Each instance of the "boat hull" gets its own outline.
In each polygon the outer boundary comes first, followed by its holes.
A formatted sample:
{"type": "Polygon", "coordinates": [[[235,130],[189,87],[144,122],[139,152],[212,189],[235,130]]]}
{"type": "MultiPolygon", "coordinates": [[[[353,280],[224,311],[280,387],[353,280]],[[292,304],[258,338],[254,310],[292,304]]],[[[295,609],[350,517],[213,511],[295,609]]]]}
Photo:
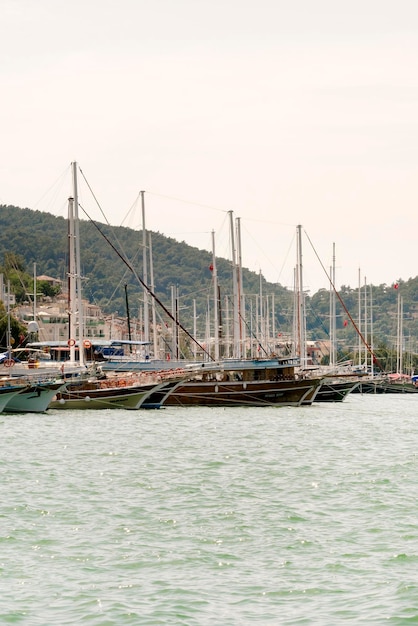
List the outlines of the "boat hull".
{"type": "Polygon", "coordinates": [[[194,380],[180,384],[168,397],[164,402],[164,406],[217,406],[221,407],[238,406],[300,406],[306,397],[320,384],[320,380],[310,380],[248,381],[241,382],[235,381],[201,381],[194,380]]]}
{"type": "Polygon", "coordinates": [[[63,410],[61,409],[120,409],[137,410],[154,389],[157,385],[142,386],[101,388],[91,385],[90,388],[80,387],[70,387],[58,393],[56,397],[50,404],[50,408],[63,410]]]}
{"type": "Polygon", "coordinates": [[[341,402],[353,391],[357,388],[360,382],[346,381],[341,382],[323,382],[319,389],[314,402],[341,402]]]}
{"type": "Polygon", "coordinates": [[[0,387],[0,413],[4,411],[8,403],[16,396],[20,393],[27,388],[27,385],[18,385],[14,386],[8,386],[0,387]]]}
{"type": "Polygon", "coordinates": [[[40,413],[45,412],[48,408],[50,403],[58,391],[66,386],[62,380],[55,382],[33,383],[11,398],[6,405],[4,411],[7,412],[20,413],[31,412],[40,413]]]}

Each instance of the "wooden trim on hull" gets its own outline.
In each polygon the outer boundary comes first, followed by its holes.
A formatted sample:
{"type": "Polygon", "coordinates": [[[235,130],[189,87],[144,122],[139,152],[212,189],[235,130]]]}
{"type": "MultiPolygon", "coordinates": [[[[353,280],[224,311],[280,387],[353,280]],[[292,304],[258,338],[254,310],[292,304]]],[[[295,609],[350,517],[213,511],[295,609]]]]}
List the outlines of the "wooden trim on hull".
{"type": "Polygon", "coordinates": [[[313,380],[275,381],[219,382],[211,381],[207,382],[197,381],[192,381],[181,384],[173,393],[169,395],[164,404],[166,406],[261,406],[298,406],[302,404],[305,398],[311,393],[313,388],[319,386],[320,380],[313,380]]]}
{"type": "Polygon", "coordinates": [[[137,387],[137,386],[116,388],[78,389],[68,389],[58,394],[56,399],[50,404],[50,408],[59,409],[95,409],[118,408],[131,410],[135,410],[139,408],[145,398],[155,389],[155,385],[137,387]]]}
{"type": "Polygon", "coordinates": [[[350,393],[358,386],[358,382],[325,383],[326,382],[321,385],[315,400],[317,402],[342,402],[346,397],[350,393]]]}

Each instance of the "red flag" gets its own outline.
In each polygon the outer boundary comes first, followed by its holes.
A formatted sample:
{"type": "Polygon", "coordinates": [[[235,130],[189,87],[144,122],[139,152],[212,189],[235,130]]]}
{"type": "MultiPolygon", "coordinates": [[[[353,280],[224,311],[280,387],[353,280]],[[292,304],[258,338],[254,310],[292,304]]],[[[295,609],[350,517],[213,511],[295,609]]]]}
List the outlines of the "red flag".
{"type": "Polygon", "coordinates": [[[344,327],[347,327],[348,325],[348,321],[346,320],[345,319],[343,323],[344,327]]]}
{"type": "Polygon", "coordinates": [[[398,290],[397,289],[399,288],[399,284],[397,283],[394,284],[394,289],[398,290]]]}
{"type": "Polygon", "coordinates": [[[212,262],[210,266],[209,265],[209,269],[212,273],[214,268],[212,262]]]}

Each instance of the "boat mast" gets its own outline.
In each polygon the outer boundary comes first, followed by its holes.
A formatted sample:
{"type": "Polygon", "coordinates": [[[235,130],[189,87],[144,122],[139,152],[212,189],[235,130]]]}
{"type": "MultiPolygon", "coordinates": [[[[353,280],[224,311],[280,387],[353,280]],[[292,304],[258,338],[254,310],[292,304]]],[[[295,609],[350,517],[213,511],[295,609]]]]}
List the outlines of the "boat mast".
{"type": "Polygon", "coordinates": [[[330,366],[335,367],[336,363],[336,306],[334,286],[335,286],[335,243],[333,243],[333,247],[332,266],[330,270],[331,279],[330,288],[330,362],[330,366]]]}
{"type": "MultiPolygon", "coordinates": [[[[156,317],[156,309],[155,300],[156,299],[152,298],[151,306],[152,314],[153,340],[154,358],[158,358],[157,330],[156,317]]],[[[154,270],[153,265],[152,240],[151,232],[149,234],[150,274],[151,289],[154,294],[155,292],[154,270]]]]}
{"type": "Polygon", "coordinates": [[[68,304],[69,326],[69,333],[70,361],[75,363],[75,350],[76,328],[76,287],[75,250],[74,221],[74,198],[70,197],[68,200],[68,254],[69,261],[68,282],[68,304]]]}
{"type": "Polygon", "coordinates": [[[213,289],[214,320],[214,357],[215,361],[219,361],[219,314],[218,291],[217,268],[216,264],[215,245],[215,232],[216,231],[212,230],[212,267],[213,289]]]}
{"type": "MultiPolygon", "coordinates": [[[[197,320],[196,303],[196,299],[193,299],[193,335],[196,339],[197,337],[197,320]]],[[[196,362],[197,356],[197,346],[196,342],[193,342],[193,357],[196,362]]]]}
{"type": "Polygon", "coordinates": [[[374,372],[374,368],[373,347],[374,340],[373,337],[373,298],[372,283],[370,286],[370,340],[369,344],[371,348],[370,363],[370,367],[371,373],[373,376],[374,372]]]}
{"type": "Polygon", "coordinates": [[[83,345],[84,333],[83,305],[82,301],[81,282],[81,270],[80,247],[78,200],[77,167],[77,162],[72,162],[73,178],[73,192],[74,234],[75,256],[75,267],[76,295],[78,314],[78,321],[79,331],[78,335],[79,347],[79,362],[82,367],[84,364],[84,349],[83,345]]]}
{"type": "Polygon", "coordinates": [[[298,291],[298,343],[299,347],[298,351],[300,359],[300,364],[303,369],[307,364],[306,349],[306,321],[305,302],[303,286],[303,276],[302,253],[302,236],[301,232],[302,226],[298,224],[297,229],[297,277],[296,275],[298,291]]]}
{"type": "Polygon", "coordinates": [[[361,270],[359,267],[358,272],[358,327],[359,331],[358,336],[358,365],[361,366],[362,364],[362,359],[361,355],[362,353],[362,349],[361,326],[361,316],[362,312],[361,301],[361,270]]]}
{"type": "MultiPolygon", "coordinates": [[[[147,255],[147,249],[145,215],[145,210],[144,191],[140,191],[141,198],[142,216],[142,222],[143,228],[142,227],[143,236],[143,280],[146,286],[148,285],[147,255]]],[[[144,309],[144,338],[145,342],[149,343],[149,317],[148,294],[148,290],[144,287],[143,291],[144,309]]],[[[147,355],[149,350],[149,345],[146,345],[145,349],[147,355]]]]}
{"type": "Polygon", "coordinates": [[[368,321],[367,317],[368,313],[367,306],[367,281],[365,276],[364,278],[364,335],[366,342],[364,346],[364,352],[365,366],[366,372],[368,369],[368,356],[369,354],[367,337],[368,329],[368,321]]]}
{"type": "Polygon", "coordinates": [[[11,324],[11,320],[10,301],[11,297],[10,296],[10,279],[7,282],[7,342],[8,360],[11,361],[12,357],[12,345],[11,324]]]}
{"type": "Polygon", "coordinates": [[[259,324],[257,328],[258,343],[257,348],[257,352],[260,352],[260,344],[265,342],[264,331],[264,315],[263,298],[262,277],[261,268],[259,271],[259,324]]]}
{"type": "Polygon", "coordinates": [[[245,325],[245,321],[244,317],[245,313],[245,303],[243,290],[242,267],[242,252],[241,229],[241,218],[237,217],[236,222],[237,250],[237,290],[238,312],[239,345],[239,357],[242,358],[245,354],[245,331],[244,333],[245,325]]]}
{"type": "Polygon", "coordinates": [[[33,304],[33,321],[36,322],[37,310],[37,280],[36,261],[33,265],[33,279],[34,283],[33,304]]]}
{"type": "Polygon", "coordinates": [[[234,230],[233,217],[233,212],[228,210],[230,221],[231,253],[232,261],[233,298],[233,358],[240,358],[240,346],[239,323],[239,296],[238,287],[237,264],[236,260],[237,256],[236,251],[234,230]]]}
{"type": "Polygon", "coordinates": [[[400,294],[399,286],[398,288],[397,303],[397,363],[396,374],[403,374],[403,300],[400,294]]]}
{"type": "Polygon", "coordinates": [[[229,303],[228,296],[225,296],[225,309],[226,331],[225,341],[226,347],[226,356],[228,359],[231,355],[231,350],[230,343],[231,345],[230,328],[229,306],[229,303]]]}
{"type": "MultiPolygon", "coordinates": [[[[125,291],[125,296],[126,312],[127,316],[128,334],[128,338],[130,342],[132,339],[131,328],[130,311],[129,307],[128,290],[128,285],[125,283],[124,287],[125,291]]],[[[129,352],[132,352],[132,345],[130,345],[129,348],[129,352]]]]}

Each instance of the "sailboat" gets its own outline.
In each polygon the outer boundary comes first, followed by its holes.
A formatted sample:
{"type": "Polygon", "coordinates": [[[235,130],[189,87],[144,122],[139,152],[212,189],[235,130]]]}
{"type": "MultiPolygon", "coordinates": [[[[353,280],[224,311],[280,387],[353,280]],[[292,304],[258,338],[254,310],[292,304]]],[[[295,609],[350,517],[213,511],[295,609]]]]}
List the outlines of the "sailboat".
{"type": "MultiPolygon", "coordinates": [[[[186,406],[193,405],[216,406],[298,406],[312,403],[321,383],[320,378],[309,378],[302,376],[296,376],[295,370],[298,363],[298,359],[273,357],[259,358],[245,358],[245,313],[242,279],[240,226],[237,220],[235,233],[231,210],[230,213],[233,283],[233,356],[209,363],[204,363],[189,369],[195,372],[192,379],[179,385],[167,399],[165,404],[186,406]]],[[[215,312],[214,318],[215,336],[215,356],[219,355],[217,317],[215,312]]],[[[218,304],[217,288],[214,283],[214,307],[216,312],[218,304]]],[[[213,277],[216,282],[216,261],[213,244],[213,277]]]]}
{"type": "Polygon", "coordinates": [[[273,359],[226,359],[219,363],[205,363],[195,369],[192,379],[179,384],[177,388],[169,395],[164,404],[182,406],[221,406],[225,407],[236,406],[299,406],[308,402],[309,398],[313,398],[320,384],[320,379],[295,378],[295,362],[291,359],[273,359]]]}
{"type": "MultiPolygon", "coordinates": [[[[182,372],[160,374],[155,372],[150,375],[118,374],[106,374],[101,371],[92,370],[88,375],[67,382],[65,389],[58,390],[50,404],[50,408],[57,409],[92,409],[113,408],[136,409],[141,408],[149,398],[148,406],[157,407],[164,401],[166,397],[185,377],[182,372]],[[154,393],[154,399],[150,399],[154,393]],[[158,396],[159,400],[154,400],[158,396]]],[[[77,162],[72,162],[73,184],[73,196],[68,200],[69,228],[69,296],[70,336],[68,343],[70,350],[70,360],[74,363],[77,343],[79,347],[78,353],[80,368],[85,367],[84,358],[84,348],[87,342],[84,338],[83,307],[81,292],[81,285],[78,204],[77,177],[77,162]],[[78,326],[78,339],[75,337],[78,326]]]]}
{"type": "Polygon", "coordinates": [[[331,268],[330,285],[330,338],[329,365],[320,367],[312,367],[307,365],[306,334],[306,321],[305,298],[303,286],[302,245],[301,225],[297,225],[297,260],[295,292],[295,308],[297,320],[295,324],[295,342],[301,361],[301,370],[307,377],[316,376],[321,378],[321,384],[315,397],[315,402],[342,402],[359,384],[357,374],[345,365],[338,366],[336,362],[336,322],[335,299],[335,243],[333,249],[333,267],[331,268]]]}

